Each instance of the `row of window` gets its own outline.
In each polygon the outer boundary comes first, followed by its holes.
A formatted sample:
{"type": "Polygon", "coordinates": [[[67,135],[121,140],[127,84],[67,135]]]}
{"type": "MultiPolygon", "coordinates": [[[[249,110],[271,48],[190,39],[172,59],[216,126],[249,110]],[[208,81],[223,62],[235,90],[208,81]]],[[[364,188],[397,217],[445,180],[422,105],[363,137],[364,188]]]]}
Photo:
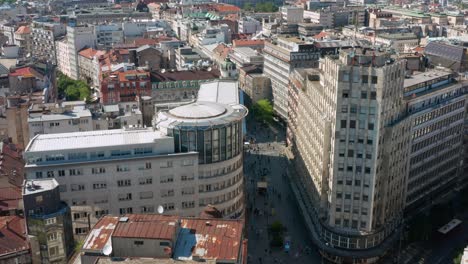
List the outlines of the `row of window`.
{"type": "Polygon", "coordinates": [[[370,187],[369,186],[369,182],[367,181],[363,181],[360,179],[354,179],[354,182],[352,179],[348,178],[345,180],[344,180],[341,178],[337,178],[337,185],[342,185],[344,184],[348,186],[353,186],[353,182],[355,187],[356,186],[359,187],[363,185],[366,188],[370,187]]]}
{"type": "Polygon", "coordinates": [[[463,128],[464,124],[458,124],[458,125],[446,130],[431,137],[423,140],[419,142],[412,145],[412,149],[411,150],[413,153],[418,151],[421,149],[431,145],[450,136],[461,133],[461,132],[463,128]]]}
{"type": "Polygon", "coordinates": [[[410,189],[417,186],[417,185],[422,184],[422,182],[418,182],[418,179],[422,179],[418,177],[420,173],[426,172],[436,166],[441,165],[439,164],[446,162],[449,158],[453,159],[453,158],[457,159],[460,151],[457,147],[439,156],[434,156],[435,158],[430,160],[430,161],[424,163],[420,166],[411,170],[409,176],[409,181],[410,181],[409,185],[408,185],[410,189]]]}
{"type": "MultiPolygon", "coordinates": [[[[339,199],[349,200],[353,199],[353,200],[357,201],[361,200],[361,193],[359,192],[354,192],[353,194],[353,198],[351,198],[351,193],[345,193],[344,196],[342,192],[337,192],[336,194],[336,198],[339,199]]],[[[369,199],[369,196],[367,195],[362,195],[362,201],[366,201],[366,203],[369,199]]]]}
{"type": "Polygon", "coordinates": [[[461,136],[463,135],[459,135],[459,136],[453,138],[449,140],[448,141],[433,147],[411,158],[410,163],[412,165],[416,164],[420,162],[435,156],[440,152],[441,152],[447,148],[451,148],[453,144],[454,145],[462,141],[461,136]]]}
{"type": "MultiPolygon", "coordinates": [[[[349,123],[347,122],[348,120],[341,120],[341,121],[340,125],[341,129],[351,128],[349,129],[356,129],[357,120],[349,120],[349,123]],[[349,124],[349,126],[347,125],[349,124]]],[[[366,129],[366,122],[367,124],[367,129],[370,130],[374,130],[374,123],[360,120],[359,123],[359,129],[366,129]]]]}
{"type": "Polygon", "coordinates": [[[465,113],[461,112],[459,113],[451,116],[447,118],[440,121],[434,123],[423,128],[417,130],[413,132],[412,137],[413,139],[421,137],[438,129],[443,128],[449,125],[450,124],[455,122],[464,118],[464,114],[465,113]]]}
{"type": "Polygon", "coordinates": [[[464,107],[464,101],[460,101],[455,103],[454,103],[435,110],[420,116],[414,119],[414,125],[416,126],[424,123],[436,118],[444,115],[451,112],[464,107]]]}

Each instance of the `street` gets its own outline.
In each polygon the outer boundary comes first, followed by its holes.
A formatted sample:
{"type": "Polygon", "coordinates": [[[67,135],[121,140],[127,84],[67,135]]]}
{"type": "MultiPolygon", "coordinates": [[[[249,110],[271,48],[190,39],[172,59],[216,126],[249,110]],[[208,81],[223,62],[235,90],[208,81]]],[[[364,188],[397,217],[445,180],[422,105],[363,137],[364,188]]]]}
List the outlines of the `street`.
{"type": "Polygon", "coordinates": [[[266,128],[252,122],[248,127],[247,140],[254,139],[250,145],[245,145],[245,154],[244,167],[247,196],[247,222],[249,245],[248,251],[249,259],[248,263],[302,263],[306,264],[321,263],[320,257],[308,237],[308,233],[289,185],[286,175],[286,158],[281,154],[285,146],[285,128],[280,126],[272,128],[266,128]],[[283,237],[290,241],[290,249],[287,253],[284,247],[270,247],[271,235],[268,231],[268,227],[273,223],[279,221],[285,228],[283,237]],[[267,183],[266,192],[262,194],[258,192],[257,185],[258,181],[267,183]]]}

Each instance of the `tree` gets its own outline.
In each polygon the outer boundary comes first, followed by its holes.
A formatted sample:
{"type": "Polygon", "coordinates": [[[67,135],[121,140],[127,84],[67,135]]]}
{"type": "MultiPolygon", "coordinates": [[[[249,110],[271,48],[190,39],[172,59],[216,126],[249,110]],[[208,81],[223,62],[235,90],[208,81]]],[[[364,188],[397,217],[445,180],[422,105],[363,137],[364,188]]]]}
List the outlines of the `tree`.
{"type": "Polygon", "coordinates": [[[253,3],[248,2],[244,4],[243,9],[247,11],[251,11],[255,9],[254,8],[252,4],[253,3]]]}
{"type": "Polygon", "coordinates": [[[89,101],[91,95],[91,91],[89,86],[83,81],[79,80],[74,80],[63,74],[59,72],[58,75],[57,85],[58,87],[58,93],[63,96],[69,101],[80,100],[85,100],[89,101]]]}
{"type": "Polygon", "coordinates": [[[254,117],[255,118],[259,121],[262,121],[267,123],[271,123],[273,120],[273,108],[270,102],[266,99],[264,99],[257,101],[252,107],[252,113],[254,117]]]}

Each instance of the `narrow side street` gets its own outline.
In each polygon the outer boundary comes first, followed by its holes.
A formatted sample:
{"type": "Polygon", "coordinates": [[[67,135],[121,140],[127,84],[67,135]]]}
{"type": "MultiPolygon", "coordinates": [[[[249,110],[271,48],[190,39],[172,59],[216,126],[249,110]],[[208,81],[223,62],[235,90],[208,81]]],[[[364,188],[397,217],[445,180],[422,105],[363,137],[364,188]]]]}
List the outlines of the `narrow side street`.
{"type": "Polygon", "coordinates": [[[252,144],[245,146],[245,159],[244,163],[247,195],[247,212],[249,247],[249,263],[302,263],[306,264],[321,263],[320,257],[308,237],[308,233],[289,185],[286,175],[286,159],[282,154],[285,144],[285,128],[280,126],[271,129],[252,122],[248,128],[247,139],[253,139],[252,144]],[[290,251],[286,252],[284,245],[279,247],[270,247],[271,235],[268,231],[268,227],[274,222],[280,222],[285,228],[283,237],[284,241],[290,241],[290,251]],[[266,192],[262,193],[258,186],[259,182],[267,182],[266,192]]]}

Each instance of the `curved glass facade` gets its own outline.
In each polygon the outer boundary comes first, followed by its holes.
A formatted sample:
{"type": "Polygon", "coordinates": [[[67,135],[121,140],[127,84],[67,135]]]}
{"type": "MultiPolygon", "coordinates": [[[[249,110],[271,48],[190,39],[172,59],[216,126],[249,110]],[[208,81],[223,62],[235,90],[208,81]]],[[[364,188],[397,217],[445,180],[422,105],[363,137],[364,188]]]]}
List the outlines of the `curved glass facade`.
{"type": "Polygon", "coordinates": [[[238,155],[242,150],[242,146],[243,142],[242,137],[242,121],[237,121],[235,122],[227,123],[224,125],[218,125],[209,127],[205,126],[190,126],[178,125],[169,130],[169,133],[174,137],[175,145],[175,152],[199,152],[199,164],[206,164],[218,162],[230,159],[238,155]]]}

